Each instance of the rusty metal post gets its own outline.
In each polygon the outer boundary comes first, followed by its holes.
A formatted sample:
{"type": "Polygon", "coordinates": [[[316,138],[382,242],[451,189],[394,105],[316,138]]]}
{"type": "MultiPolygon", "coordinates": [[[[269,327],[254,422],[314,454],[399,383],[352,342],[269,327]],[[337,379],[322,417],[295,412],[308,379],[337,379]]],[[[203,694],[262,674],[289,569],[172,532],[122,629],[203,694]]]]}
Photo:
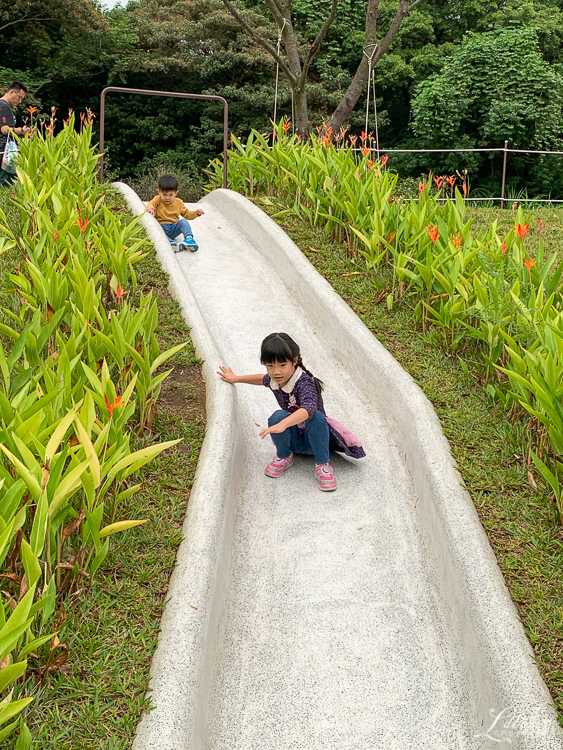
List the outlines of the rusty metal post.
{"type": "Polygon", "coordinates": [[[100,152],[99,161],[99,181],[103,183],[104,165],[105,127],[105,98],[107,93],[115,92],[154,96],[166,96],[178,98],[187,98],[211,101],[220,101],[223,105],[223,154],[224,158],[223,173],[223,188],[227,188],[228,128],[228,102],[223,97],[216,95],[203,95],[175,92],[153,90],[135,89],[123,87],[107,87],[101,92],[100,103],[100,137],[99,148],[100,152]]]}
{"type": "Polygon", "coordinates": [[[506,178],[507,154],[508,154],[508,140],[505,140],[504,145],[503,154],[503,167],[502,176],[501,195],[501,199],[500,208],[503,209],[504,207],[505,190],[506,178]]]}

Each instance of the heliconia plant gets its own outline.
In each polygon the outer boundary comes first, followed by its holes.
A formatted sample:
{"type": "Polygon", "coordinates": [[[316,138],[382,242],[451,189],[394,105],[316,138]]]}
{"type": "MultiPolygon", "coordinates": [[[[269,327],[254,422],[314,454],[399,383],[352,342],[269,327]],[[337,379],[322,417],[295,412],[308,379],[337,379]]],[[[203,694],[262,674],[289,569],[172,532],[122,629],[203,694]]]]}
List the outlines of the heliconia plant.
{"type": "Polygon", "coordinates": [[[26,750],[33,741],[21,714],[34,699],[29,675],[41,681],[53,669],[63,669],[69,653],[57,637],[60,626],[56,615],[65,596],[90,583],[107,556],[112,535],[143,525],[147,520],[123,517],[123,504],[143,486],[136,478],[143,466],[179,441],[154,443],[135,451],[131,445],[132,430],[151,430],[162,383],[169,373],[160,369],[185,343],[161,352],[156,336],[158,309],[151,293],[137,296],[135,267],[147,250],[147,240],[136,219],[124,221],[105,206],[108,185],[99,185],[96,175],[97,155],[91,143],[92,125],[86,119],[80,133],[75,130],[72,116],[59,135],[38,135],[21,141],[17,170],[19,179],[13,202],[20,215],[17,232],[7,226],[6,217],[0,213],[0,252],[16,248],[22,260],[8,277],[11,306],[1,307],[0,339],[0,572],[7,590],[0,597],[0,742],[19,730],[17,747],[26,750]]]}
{"type": "MultiPolygon", "coordinates": [[[[418,196],[409,199],[396,194],[397,176],[387,169],[385,159],[375,160],[372,140],[363,132],[358,150],[356,136],[334,138],[323,131],[306,142],[290,135],[286,120],[276,125],[273,145],[254,130],[244,144],[233,135],[228,164],[230,187],[248,195],[276,195],[290,206],[274,216],[296,213],[322,229],[352,257],[362,256],[368,268],[389,267],[393,276],[384,296],[389,309],[400,300],[411,300],[415,318],[426,332],[431,325],[442,332],[444,344],[453,352],[474,350],[483,358],[485,388],[513,414],[529,415],[529,457],[552,490],[563,521],[563,300],[561,292],[563,265],[555,254],[545,257],[541,220],[537,222],[538,248],[533,258],[529,251],[529,234],[536,231],[520,207],[514,214],[514,225],[504,237],[499,237],[496,221],[477,237],[472,231],[472,222],[466,215],[467,175],[434,176],[420,181],[418,196]]],[[[209,166],[210,189],[221,186],[222,167],[217,160],[209,166]]]]}

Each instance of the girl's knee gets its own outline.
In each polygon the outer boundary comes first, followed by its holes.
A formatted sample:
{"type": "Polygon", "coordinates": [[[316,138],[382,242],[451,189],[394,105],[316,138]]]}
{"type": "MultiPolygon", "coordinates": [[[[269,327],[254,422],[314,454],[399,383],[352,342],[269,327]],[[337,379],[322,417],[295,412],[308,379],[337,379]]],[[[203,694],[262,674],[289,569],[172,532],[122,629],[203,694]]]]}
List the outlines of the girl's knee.
{"type": "Polygon", "coordinates": [[[284,419],[289,416],[289,412],[282,410],[276,410],[268,419],[268,426],[270,427],[280,422],[284,419]]]}

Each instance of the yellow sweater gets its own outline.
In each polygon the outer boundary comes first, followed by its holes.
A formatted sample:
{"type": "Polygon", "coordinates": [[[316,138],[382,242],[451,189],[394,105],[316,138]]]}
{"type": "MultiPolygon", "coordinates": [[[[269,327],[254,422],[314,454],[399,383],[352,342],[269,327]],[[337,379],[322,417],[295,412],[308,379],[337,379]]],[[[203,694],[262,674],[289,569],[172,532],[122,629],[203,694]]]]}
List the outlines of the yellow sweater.
{"type": "Polygon", "coordinates": [[[159,194],[147,203],[147,208],[152,208],[155,212],[155,217],[160,224],[172,224],[177,222],[180,215],[188,220],[196,219],[198,215],[196,211],[191,211],[185,207],[183,202],[177,197],[168,205],[164,203],[159,194]]]}

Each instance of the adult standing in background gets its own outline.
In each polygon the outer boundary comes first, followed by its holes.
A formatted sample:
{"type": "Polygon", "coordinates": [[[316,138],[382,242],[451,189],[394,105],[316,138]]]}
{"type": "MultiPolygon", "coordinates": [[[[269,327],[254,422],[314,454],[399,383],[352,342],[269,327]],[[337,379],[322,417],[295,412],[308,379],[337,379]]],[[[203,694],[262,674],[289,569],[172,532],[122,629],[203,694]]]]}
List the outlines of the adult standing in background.
{"type": "MultiPolygon", "coordinates": [[[[6,92],[0,99],[0,161],[3,154],[10,131],[18,135],[23,135],[31,130],[26,126],[16,126],[16,119],[13,110],[24,98],[28,90],[24,84],[17,81],[10,83],[6,92]]],[[[0,187],[11,183],[15,179],[15,175],[10,174],[0,168],[0,187]]]]}

